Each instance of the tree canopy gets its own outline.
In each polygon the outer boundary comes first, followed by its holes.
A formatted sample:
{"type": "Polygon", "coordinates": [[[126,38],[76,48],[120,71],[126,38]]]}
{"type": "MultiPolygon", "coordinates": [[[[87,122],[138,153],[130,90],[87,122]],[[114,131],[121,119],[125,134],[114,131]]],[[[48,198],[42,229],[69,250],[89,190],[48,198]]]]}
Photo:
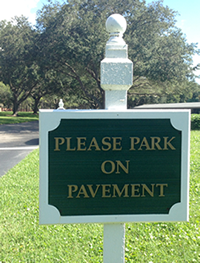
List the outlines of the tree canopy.
{"type": "Polygon", "coordinates": [[[129,91],[129,99],[134,100],[135,96],[147,94],[158,96],[167,96],[173,92],[181,94],[185,92],[188,82],[194,79],[192,63],[192,55],[197,52],[195,44],[188,45],[182,31],[175,27],[176,12],[168,8],[163,6],[162,1],[154,2],[152,4],[146,5],[145,1],[134,0],[126,0],[120,3],[116,0],[108,1],[102,0],[84,1],[70,0],[67,4],[59,5],[51,2],[42,9],[38,14],[38,26],[41,30],[42,53],[48,61],[45,66],[51,67],[67,76],[74,94],[77,94],[88,101],[90,107],[99,108],[103,107],[103,91],[100,85],[100,71],[99,73],[100,62],[103,58],[106,41],[108,40],[108,34],[105,29],[105,22],[109,15],[116,13],[122,14],[125,18],[128,25],[124,38],[129,47],[129,58],[133,61],[134,67],[134,80],[133,85],[129,91]]]}
{"type": "Polygon", "coordinates": [[[17,24],[1,22],[0,27],[1,38],[0,43],[0,80],[10,85],[14,97],[16,88],[18,92],[18,101],[31,94],[38,101],[47,94],[59,94],[65,97],[69,105],[73,104],[77,107],[92,108],[104,108],[104,93],[100,84],[100,62],[104,57],[105,45],[109,38],[105,25],[106,20],[112,13],[118,13],[124,16],[128,25],[124,37],[127,44],[129,57],[133,62],[134,68],[133,85],[128,93],[128,103],[129,107],[145,102],[166,101],[172,100],[174,102],[193,98],[191,90],[195,86],[194,79],[194,68],[192,64],[192,56],[198,52],[196,44],[188,44],[181,30],[175,26],[177,13],[170,8],[163,6],[163,1],[157,1],[147,5],[144,0],[125,0],[120,2],[116,0],[69,0],[62,4],[50,1],[38,11],[36,26],[34,30],[25,19],[18,19],[17,24]]]}
{"type": "Polygon", "coordinates": [[[12,95],[10,91],[10,87],[7,85],[6,85],[2,82],[0,82],[0,105],[1,105],[0,107],[10,108],[9,107],[12,103],[11,104],[12,95]]]}
{"type": "Polygon", "coordinates": [[[33,45],[35,34],[26,18],[22,16],[23,17],[17,17],[11,22],[1,21],[0,26],[0,48],[1,46],[0,55],[0,80],[4,83],[10,86],[11,94],[12,92],[13,112],[14,114],[17,113],[19,105],[29,96],[31,91],[35,86],[37,82],[37,67],[36,63],[33,58],[32,53],[33,45]]]}

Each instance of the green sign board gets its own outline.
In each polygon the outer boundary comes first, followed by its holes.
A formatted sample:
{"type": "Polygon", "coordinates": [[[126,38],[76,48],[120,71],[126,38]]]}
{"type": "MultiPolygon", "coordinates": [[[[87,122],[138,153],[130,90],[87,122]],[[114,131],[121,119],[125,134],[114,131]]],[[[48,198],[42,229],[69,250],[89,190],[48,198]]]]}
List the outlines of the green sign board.
{"type": "MultiPolygon", "coordinates": [[[[185,111],[178,117],[173,118],[172,112],[165,112],[158,114],[154,112],[147,113],[131,111],[120,113],[104,111],[87,111],[83,112],[73,111],[55,111],[46,113],[45,122],[48,118],[51,125],[56,118],[56,126],[50,129],[45,125],[45,135],[41,134],[40,140],[45,141],[45,151],[41,153],[41,162],[45,153],[45,180],[43,180],[46,186],[45,195],[45,206],[53,208],[59,216],[58,223],[72,222],[91,222],[152,221],[177,221],[171,214],[174,206],[183,215],[181,220],[186,220],[188,209],[188,185],[188,142],[182,141],[190,134],[180,127],[189,124],[188,118],[189,114],[185,111]],[[180,116],[185,123],[180,122],[180,116]],[[183,209],[183,200],[186,204],[183,209]],[[178,123],[174,125],[176,118],[178,123]]],[[[41,178],[43,175],[43,169],[41,169],[41,178]]],[[[41,182],[41,189],[44,187],[41,182]]]]}

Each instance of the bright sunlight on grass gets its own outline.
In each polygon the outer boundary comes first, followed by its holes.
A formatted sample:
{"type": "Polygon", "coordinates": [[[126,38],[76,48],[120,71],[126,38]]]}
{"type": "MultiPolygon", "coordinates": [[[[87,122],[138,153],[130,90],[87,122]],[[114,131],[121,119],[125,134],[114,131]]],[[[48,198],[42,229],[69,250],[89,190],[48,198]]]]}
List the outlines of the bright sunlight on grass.
{"type": "MultiPolygon", "coordinates": [[[[40,226],[38,221],[39,207],[39,192],[38,188],[39,182],[39,153],[36,149],[21,162],[0,179],[0,241],[0,262],[4,263],[11,262],[36,262],[40,263],[51,262],[81,263],[85,262],[98,263],[103,262],[103,225],[99,224],[81,224],[40,226]]],[[[200,262],[200,166],[200,131],[191,131],[191,157],[190,180],[190,218],[189,222],[168,223],[126,223],[126,252],[125,257],[127,263],[139,262],[144,263],[175,263],[173,262],[181,263],[200,262]]]]}
{"type": "Polygon", "coordinates": [[[0,125],[3,124],[12,124],[26,122],[34,121],[38,120],[38,113],[37,115],[29,112],[19,112],[17,117],[12,116],[12,112],[0,112],[0,125]]]}

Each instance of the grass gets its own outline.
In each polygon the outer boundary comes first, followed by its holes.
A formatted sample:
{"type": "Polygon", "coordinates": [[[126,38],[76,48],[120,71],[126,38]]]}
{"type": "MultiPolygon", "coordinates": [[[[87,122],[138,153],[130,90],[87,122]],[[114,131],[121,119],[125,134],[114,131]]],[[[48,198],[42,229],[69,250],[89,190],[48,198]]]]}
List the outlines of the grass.
{"type": "MultiPolygon", "coordinates": [[[[17,117],[12,116],[12,112],[11,111],[8,111],[4,112],[0,112],[0,125],[3,124],[11,124],[27,122],[38,120],[39,116],[38,114],[34,114],[29,112],[19,112],[17,117]]],[[[194,130],[200,130],[200,114],[191,114],[191,129],[194,130]]]]}
{"type": "MultiPolygon", "coordinates": [[[[0,179],[0,263],[14,262],[39,262],[59,262],[82,263],[86,262],[93,263],[98,263],[103,262],[103,224],[81,224],[40,226],[38,220],[39,206],[38,202],[39,196],[38,183],[39,185],[39,151],[35,150],[16,166],[0,179]]],[[[165,263],[183,263],[200,262],[200,176],[200,131],[191,131],[191,138],[190,197],[190,218],[189,222],[168,223],[126,223],[126,250],[125,257],[127,263],[165,263]]]]}
{"type": "Polygon", "coordinates": [[[26,122],[35,121],[39,119],[38,114],[34,114],[29,112],[19,112],[17,117],[12,116],[12,112],[8,112],[9,111],[5,112],[0,112],[0,125],[3,124],[13,124],[26,122]]]}

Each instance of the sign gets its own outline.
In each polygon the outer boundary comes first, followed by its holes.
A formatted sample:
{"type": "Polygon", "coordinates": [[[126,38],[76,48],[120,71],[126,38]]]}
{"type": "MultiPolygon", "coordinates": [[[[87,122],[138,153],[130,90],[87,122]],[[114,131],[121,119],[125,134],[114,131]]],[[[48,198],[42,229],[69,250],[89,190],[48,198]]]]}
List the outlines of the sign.
{"type": "Polygon", "coordinates": [[[188,219],[188,181],[189,159],[189,111],[136,111],[130,110],[121,112],[101,110],[87,111],[78,111],[40,110],[40,224],[102,222],[100,223],[118,222],[159,221],[183,221],[188,219]]]}

